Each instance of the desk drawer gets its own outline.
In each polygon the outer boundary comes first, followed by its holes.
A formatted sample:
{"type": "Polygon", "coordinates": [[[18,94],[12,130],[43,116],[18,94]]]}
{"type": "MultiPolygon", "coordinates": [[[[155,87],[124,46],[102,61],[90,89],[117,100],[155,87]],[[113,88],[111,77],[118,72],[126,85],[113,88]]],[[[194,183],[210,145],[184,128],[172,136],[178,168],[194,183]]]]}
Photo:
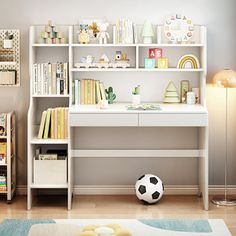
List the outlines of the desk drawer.
{"type": "Polygon", "coordinates": [[[190,126],[197,127],[201,127],[208,126],[208,115],[206,114],[139,114],[139,126],[170,126],[174,127],[179,126],[184,126],[188,127],[190,126]]]}
{"type": "Polygon", "coordinates": [[[70,126],[86,126],[90,127],[109,126],[107,127],[118,126],[122,127],[125,126],[138,126],[138,114],[98,114],[94,113],[86,114],[75,114],[71,113],[69,118],[70,122],[70,126]]]}

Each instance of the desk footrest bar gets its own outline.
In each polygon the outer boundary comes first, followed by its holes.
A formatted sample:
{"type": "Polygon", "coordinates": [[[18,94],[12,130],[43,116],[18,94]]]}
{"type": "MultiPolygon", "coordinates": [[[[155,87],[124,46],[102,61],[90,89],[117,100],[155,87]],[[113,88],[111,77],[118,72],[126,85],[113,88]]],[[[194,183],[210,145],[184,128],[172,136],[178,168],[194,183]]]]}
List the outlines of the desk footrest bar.
{"type": "Polygon", "coordinates": [[[198,149],[184,150],[180,149],[176,150],[119,150],[93,150],[77,149],[73,149],[71,155],[71,157],[141,157],[139,158],[146,157],[200,157],[200,150],[198,149]]]}

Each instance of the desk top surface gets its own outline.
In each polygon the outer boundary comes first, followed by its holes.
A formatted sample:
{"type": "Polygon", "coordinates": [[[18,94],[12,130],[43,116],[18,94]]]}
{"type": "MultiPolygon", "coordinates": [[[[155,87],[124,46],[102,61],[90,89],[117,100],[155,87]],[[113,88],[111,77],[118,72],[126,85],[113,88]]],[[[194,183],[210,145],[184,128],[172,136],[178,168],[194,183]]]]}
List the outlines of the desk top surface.
{"type": "MultiPolygon", "coordinates": [[[[87,114],[92,113],[104,114],[111,113],[140,114],[147,114],[145,113],[152,114],[207,114],[207,108],[199,104],[192,105],[182,104],[168,104],[154,103],[160,105],[161,110],[127,110],[127,106],[131,104],[129,103],[113,103],[115,104],[111,104],[105,109],[101,109],[96,105],[74,105],[69,108],[69,112],[72,114],[78,114],[83,113],[87,114]]],[[[152,103],[147,103],[150,104],[152,103]]]]}

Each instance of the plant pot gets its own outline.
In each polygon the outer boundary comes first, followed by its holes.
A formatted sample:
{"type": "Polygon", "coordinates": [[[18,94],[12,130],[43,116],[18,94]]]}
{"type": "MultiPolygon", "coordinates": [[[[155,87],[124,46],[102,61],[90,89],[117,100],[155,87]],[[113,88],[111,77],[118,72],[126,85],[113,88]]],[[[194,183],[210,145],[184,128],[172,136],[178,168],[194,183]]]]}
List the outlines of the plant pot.
{"type": "Polygon", "coordinates": [[[133,94],[132,97],[132,104],[135,105],[139,105],[141,102],[140,94],[133,94]]]}

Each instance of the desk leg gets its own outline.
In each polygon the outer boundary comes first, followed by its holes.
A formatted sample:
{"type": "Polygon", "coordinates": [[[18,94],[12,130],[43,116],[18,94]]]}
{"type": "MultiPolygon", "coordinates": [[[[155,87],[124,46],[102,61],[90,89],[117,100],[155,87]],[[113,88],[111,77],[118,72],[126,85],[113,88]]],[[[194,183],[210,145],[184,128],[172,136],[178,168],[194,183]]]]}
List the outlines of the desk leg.
{"type": "Polygon", "coordinates": [[[199,195],[202,195],[203,201],[203,206],[205,210],[208,210],[209,201],[208,196],[208,127],[203,127],[199,128],[199,148],[200,152],[199,163],[199,195]]]}
{"type": "Polygon", "coordinates": [[[68,153],[68,210],[71,210],[72,206],[72,202],[73,186],[73,158],[71,154],[72,154],[72,150],[73,136],[73,130],[70,126],[69,129],[68,127],[69,131],[68,153]]]}

